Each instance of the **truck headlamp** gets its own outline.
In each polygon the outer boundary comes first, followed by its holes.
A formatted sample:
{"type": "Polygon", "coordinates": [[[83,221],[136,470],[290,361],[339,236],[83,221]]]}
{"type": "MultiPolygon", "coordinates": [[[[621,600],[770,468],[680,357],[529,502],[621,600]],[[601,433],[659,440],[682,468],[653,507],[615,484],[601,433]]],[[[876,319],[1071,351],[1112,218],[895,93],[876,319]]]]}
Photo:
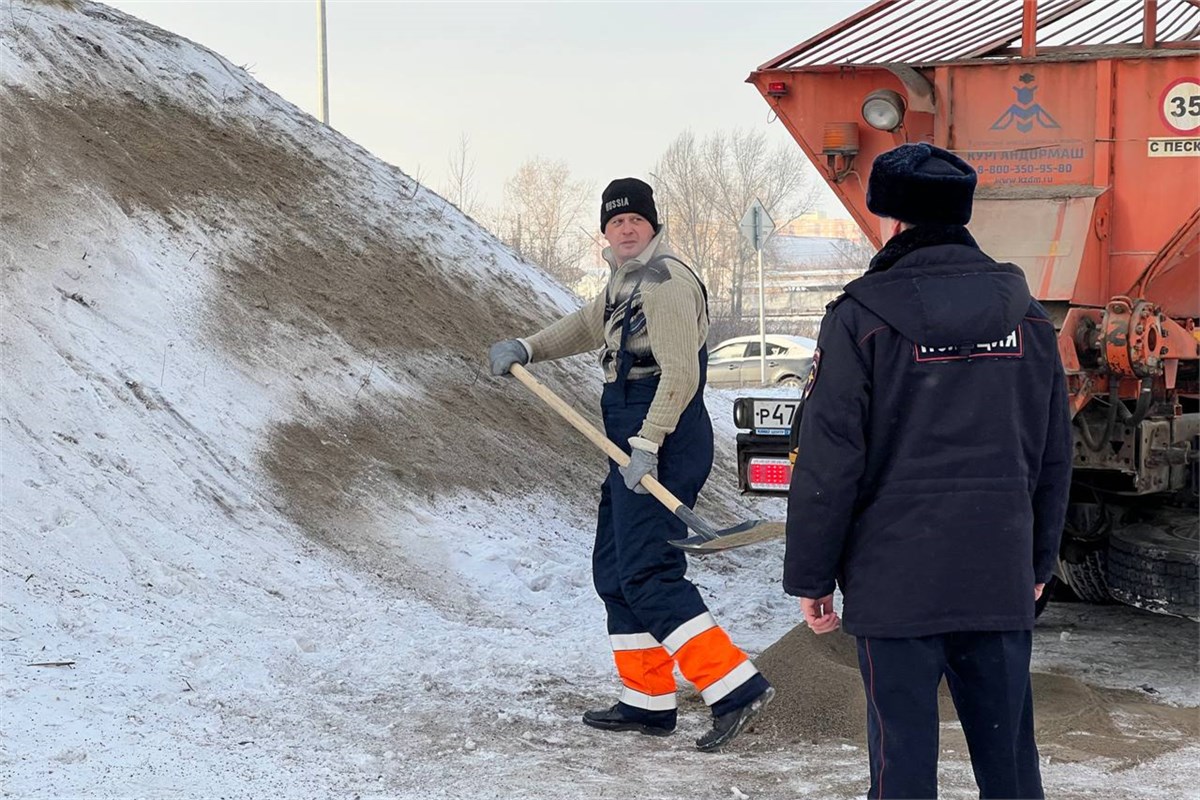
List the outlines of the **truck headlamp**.
{"type": "Polygon", "coordinates": [[[906,108],[905,99],[897,92],[890,89],[880,89],[870,93],[863,101],[861,112],[863,117],[867,124],[876,129],[889,132],[894,130],[902,124],[906,108]]]}

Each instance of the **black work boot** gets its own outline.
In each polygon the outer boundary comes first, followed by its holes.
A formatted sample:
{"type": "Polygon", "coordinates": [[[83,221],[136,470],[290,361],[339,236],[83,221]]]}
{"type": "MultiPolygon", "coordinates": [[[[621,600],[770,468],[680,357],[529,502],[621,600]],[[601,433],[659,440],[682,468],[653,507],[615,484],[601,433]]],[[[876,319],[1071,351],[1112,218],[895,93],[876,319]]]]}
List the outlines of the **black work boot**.
{"type": "Polygon", "coordinates": [[[738,709],[714,717],[712,730],[696,741],[697,749],[704,752],[717,750],[731,742],[770,702],[775,694],[775,689],[769,686],[748,704],[738,709]]]}
{"type": "Polygon", "coordinates": [[[639,712],[621,703],[617,703],[607,709],[586,711],[581,720],[588,726],[607,731],[636,731],[643,734],[657,736],[667,736],[674,732],[676,721],[676,711],[639,712]]]}

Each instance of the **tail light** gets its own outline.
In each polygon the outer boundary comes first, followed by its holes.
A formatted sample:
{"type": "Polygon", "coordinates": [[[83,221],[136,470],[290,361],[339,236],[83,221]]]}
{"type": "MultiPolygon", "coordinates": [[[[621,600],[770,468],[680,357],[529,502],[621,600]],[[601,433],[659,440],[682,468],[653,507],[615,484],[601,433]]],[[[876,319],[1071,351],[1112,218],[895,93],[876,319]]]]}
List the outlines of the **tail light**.
{"type": "Polygon", "coordinates": [[[773,458],[751,457],[748,461],[747,467],[748,485],[750,489],[758,491],[787,491],[790,485],[792,468],[788,458],[773,458]]]}

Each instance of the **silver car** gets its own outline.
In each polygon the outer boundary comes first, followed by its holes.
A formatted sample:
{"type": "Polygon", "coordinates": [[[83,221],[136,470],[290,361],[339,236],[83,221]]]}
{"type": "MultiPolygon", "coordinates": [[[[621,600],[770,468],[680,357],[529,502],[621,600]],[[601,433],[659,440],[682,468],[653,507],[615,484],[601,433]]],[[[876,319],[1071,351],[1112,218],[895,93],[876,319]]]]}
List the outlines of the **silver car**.
{"type": "Polygon", "coordinates": [[[758,335],[738,337],[723,341],[710,350],[707,374],[708,384],[716,388],[732,388],[763,385],[802,388],[811,364],[816,345],[815,340],[806,337],[770,334],[766,336],[766,384],[761,380],[761,339],[758,335]]]}

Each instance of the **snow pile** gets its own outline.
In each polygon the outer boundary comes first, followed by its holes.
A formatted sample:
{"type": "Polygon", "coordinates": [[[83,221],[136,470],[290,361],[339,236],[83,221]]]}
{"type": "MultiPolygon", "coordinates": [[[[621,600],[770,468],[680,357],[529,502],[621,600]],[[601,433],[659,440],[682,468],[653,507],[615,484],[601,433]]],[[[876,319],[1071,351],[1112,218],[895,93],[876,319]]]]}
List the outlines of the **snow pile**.
{"type": "MultiPolygon", "coordinates": [[[[305,796],[317,785],[405,787],[423,777],[403,756],[424,739],[439,741],[483,716],[527,725],[561,702],[560,688],[577,680],[591,699],[613,690],[603,625],[588,573],[591,515],[603,458],[520,386],[483,375],[483,352],[493,339],[530,330],[571,308],[574,300],[440,198],[289,105],[210,51],[95,3],[15,3],[0,20],[4,254],[3,607],[6,787],[25,796],[47,786],[68,796],[230,792],[251,784],[305,796]]],[[[585,359],[538,368],[546,382],[588,413],[595,404],[599,379],[585,359]]],[[[770,570],[732,571],[707,580],[773,583],[770,570]]],[[[778,612],[760,614],[775,624],[756,645],[763,648],[791,622],[778,612]]]]}
{"type": "MultiPolygon", "coordinates": [[[[715,784],[717,793],[847,796],[861,792],[863,753],[851,745],[827,747],[817,765],[794,763],[787,748],[751,735],[740,752],[712,757],[691,753],[687,739],[707,725],[698,701],[688,694],[682,738],[652,743],[579,730],[580,709],[609,702],[615,686],[600,607],[589,582],[592,509],[604,462],[593,448],[516,383],[485,376],[483,353],[491,340],[532,330],[574,306],[570,296],[437,196],[306,115],[202,47],[96,3],[14,1],[0,15],[0,224],[3,230],[2,505],[0,774],[7,792],[24,797],[227,797],[361,795],[467,798],[584,796],[683,797],[715,784]]],[[[738,642],[757,654],[781,638],[799,616],[778,588],[779,542],[696,564],[692,574],[738,642]]],[[[710,396],[722,447],[701,511],[722,523],[746,512],[735,495],[728,394],[710,396]]],[[[539,376],[592,418],[599,387],[597,371],[583,358],[536,368],[539,376]]],[[[968,767],[948,765],[947,786],[969,786],[968,767]]],[[[1166,761],[1139,785],[1171,786],[1166,761]]],[[[1096,780],[1096,770],[1060,775],[1065,786],[1096,780]]],[[[756,514],[779,516],[783,503],[770,499],[756,514]]]]}

